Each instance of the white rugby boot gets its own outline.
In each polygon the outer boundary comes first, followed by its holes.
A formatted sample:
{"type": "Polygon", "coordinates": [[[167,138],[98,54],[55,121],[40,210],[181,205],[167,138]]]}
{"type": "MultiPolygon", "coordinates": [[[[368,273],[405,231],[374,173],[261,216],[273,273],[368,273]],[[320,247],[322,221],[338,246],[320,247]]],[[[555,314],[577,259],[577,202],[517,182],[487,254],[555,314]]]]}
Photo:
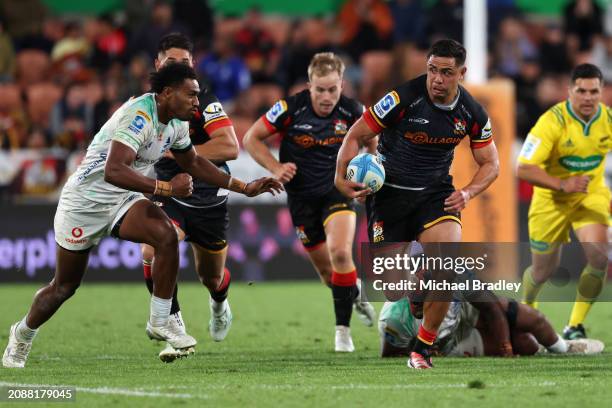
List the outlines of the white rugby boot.
{"type": "Polygon", "coordinates": [[[233,316],[227,298],[223,301],[219,312],[215,312],[212,304],[216,303],[213,298],[209,298],[210,319],[209,324],[209,333],[213,340],[218,342],[224,340],[230,329],[232,324],[233,316]]]}
{"type": "Polygon", "coordinates": [[[11,326],[10,330],[8,343],[2,358],[2,365],[7,368],[24,368],[29,353],[31,349],[32,342],[22,342],[17,339],[15,331],[19,322],[17,322],[11,326]]]}
{"type": "Polygon", "coordinates": [[[346,326],[342,326],[338,325],[335,332],[335,352],[354,352],[355,349],[350,332],[350,328],[346,326]]]}
{"type": "Polygon", "coordinates": [[[362,321],[362,323],[369,327],[373,326],[373,325],[376,320],[376,312],[373,306],[367,301],[363,300],[362,295],[361,280],[357,278],[357,286],[359,290],[359,294],[353,301],[353,308],[356,313],[357,317],[362,321]]]}
{"type": "Polygon", "coordinates": [[[147,336],[151,339],[154,340],[166,341],[171,347],[181,350],[196,346],[197,342],[192,336],[185,333],[184,330],[177,331],[176,325],[173,325],[172,321],[173,317],[169,317],[168,323],[164,326],[152,326],[150,322],[147,322],[146,331],[147,336]]]}

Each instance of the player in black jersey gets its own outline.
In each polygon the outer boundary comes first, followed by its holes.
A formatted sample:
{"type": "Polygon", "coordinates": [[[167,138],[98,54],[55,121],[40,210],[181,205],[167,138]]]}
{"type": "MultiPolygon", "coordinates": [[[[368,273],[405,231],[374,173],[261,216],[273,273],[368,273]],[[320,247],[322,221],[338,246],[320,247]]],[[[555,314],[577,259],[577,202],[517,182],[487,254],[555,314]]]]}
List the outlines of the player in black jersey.
{"type": "MultiPolygon", "coordinates": [[[[370,191],[345,179],[348,163],[358,152],[359,146],[379,134],[378,154],[382,157],[386,173],[385,186],[367,199],[370,242],[407,242],[415,239],[423,243],[461,242],[460,211],[464,209],[470,199],[485,190],[496,178],[499,171],[498,154],[493,140],[490,122],[486,112],[459,83],[466,71],[464,64],[466,53],[462,45],[452,40],[440,40],[433,45],[428,54],[427,73],[397,87],[368,109],[349,131],[338,154],[335,182],[337,188],[347,197],[354,198],[368,195],[370,191]],[[478,169],[469,185],[457,190],[453,186],[449,171],[456,145],[467,135],[470,139],[471,147],[478,169]]],[[[425,318],[419,329],[418,340],[409,360],[409,366],[416,368],[430,368],[429,348],[435,339],[439,326],[448,310],[448,301],[426,301],[424,309],[425,318]]]]}
{"type": "MultiPolygon", "coordinates": [[[[351,353],[354,349],[349,327],[353,306],[361,319],[368,325],[372,325],[375,318],[375,311],[369,303],[360,301],[356,271],[352,256],[352,249],[356,220],[353,200],[345,198],[335,188],[333,182],[336,157],[339,148],[348,130],[362,114],[364,108],[360,103],[341,94],[344,63],[332,53],[319,53],[314,56],[308,68],[309,88],[277,103],[246,132],[244,139],[244,146],[257,162],[276,176],[286,186],[289,208],[296,231],[322,281],[332,289],[336,319],[335,351],[351,353]],[[277,132],[282,135],[279,159],[275,158],[263,141],[277,132]]],[[[375,141],[371,141],[371,150],[375,149],[375,141]]]]}
{"type": "MultiPolygon", "coordinates": [[[[194,252],[195,267],[201,282],[207,287],[210,293],[210,312],[209,331],[212,338],[216,341],[223,340],[231,327],[232,315],[227,298],[231,278],[229,271],[225,266],[227,251],[226,235],[229,221],[227,206],[228,191],[207,184],[200,180],[193,179],[194,190],[191,196],[186,198],[164,197],[156,196],[152,198],[175,224],[179,238],[190,242],[194,252]]],[[[229,174],[229,169],[226,162],[238,158],[238,144],[232,123],[225,113],[222,106],[213,94],[206,90],[199,95],[200,108],[190,123],[190,138],[198,154],[212,161],[223,171],[229,174]]],[[[171,33],[160,40],[158,56],[155,62],[156,70],[168,63],[179,62],[193,66],[192,42],[182,34],[171,33]]],[[[168,180],[183,171],[172,157],[165,157],[154,166],[158,180],[168,180]]],[[[170,319],[172,329],[185,333],[185,326],[181,314],[177,294],[177,285],[174,292],[170,319]]],[[[153,247],[143,245],[143,265],[145,280],[150,293],[153,287],[151,275],[151,267],[154,257],[153,247]]],[[[159,354],[162,360],[168,362],[193,352],[186,353],[175,349],[169,345],[159,354]]]]}

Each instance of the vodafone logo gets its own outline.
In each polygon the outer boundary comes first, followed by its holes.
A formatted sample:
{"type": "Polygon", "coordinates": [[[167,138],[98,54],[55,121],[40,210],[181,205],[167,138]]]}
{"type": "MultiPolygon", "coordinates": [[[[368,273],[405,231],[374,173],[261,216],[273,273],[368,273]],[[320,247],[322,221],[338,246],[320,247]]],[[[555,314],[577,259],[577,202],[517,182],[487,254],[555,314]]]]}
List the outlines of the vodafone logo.
{"type": "Polygon", "coordinates": [[[78,238],[79,238],[83,235],[83,231],[80,227],[76,227],[72,229],[72,233],[73,237],[78,238]]]}

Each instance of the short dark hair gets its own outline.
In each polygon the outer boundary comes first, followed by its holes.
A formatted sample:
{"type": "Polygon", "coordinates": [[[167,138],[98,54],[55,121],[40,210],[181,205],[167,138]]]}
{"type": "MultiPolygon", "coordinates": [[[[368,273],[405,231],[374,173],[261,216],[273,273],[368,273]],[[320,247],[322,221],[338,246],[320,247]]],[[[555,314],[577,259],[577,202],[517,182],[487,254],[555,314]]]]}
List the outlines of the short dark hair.
{"type": "Polygon", "coordinates": [[[463,45],[455,40],[449,39],[443,39],[434,43],[431,47],[427,55],[428,60],[433,54],[433,56],[454,58],[457,66],[461,66],[465,63],[466,55],[466,51],[463,45]]]}
{"type": "Polygon", "coordinates": [[[176,48],[185,50],[192,54],[193,54],[193,44],[188,37],[181,33],[177,32],[173,32],[166,35],[160,39],[158,47],[158,53],[165,52],[172,48],[176,48]]]}
{"type": "Polygon", "coordinates": [[[193,68],[185,64],[179,63],[171,63],[162,67],[156,72],[152,72],[150,75],[151,90],[156,93],[160,93],[167,87],[175,87],[182,84],[187,79],[196,79],[196,74],[193,68]]]}
{"type": "Polygon", "coordinates": [[[572,70],[571,75],[571,83],[574,84],[577,79],[584,78],[595,78],[599,79],[600,83],[603,82],[603,76],[601,70],[596,66],[592,64],[588,63],[584,63],[577,66],[572,70]]]}

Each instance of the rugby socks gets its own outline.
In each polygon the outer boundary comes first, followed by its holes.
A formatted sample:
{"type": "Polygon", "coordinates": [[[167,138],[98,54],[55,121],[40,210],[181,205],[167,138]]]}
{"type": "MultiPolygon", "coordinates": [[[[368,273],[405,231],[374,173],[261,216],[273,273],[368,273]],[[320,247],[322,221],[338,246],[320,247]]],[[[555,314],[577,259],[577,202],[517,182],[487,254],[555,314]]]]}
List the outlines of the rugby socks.
{"type": "Polygon", "coordinates": [[[606,272],[605,270],[598,270],[588,264],[583,270],[579,279],[576,298],[570,317],[569,326],[575,327],[583,323],[593,303],[601,292],[605,282],[606,272]]]}
{"type": "Polygon", "coordinates": [[[22,342],[26,342],[28,343],[32,342],[38,331],[38,329],[32,329],[28,327],[26,323],[27,315],[17,324],[15,331],[15,335],[18,341],[22,342]]]}
{"type": "Polygon", "coordinates": [[[532,276],[532,266],[529,266],[524,272],[522,280],[523,292],[523,296],[522,303],[537,309],[538,305],[536,299],[539,292],[544,283],[536,284],[532,276]]]}
{"type": "Polygon", "coordinates": [[[152,326],[156,327],[165,326],[168,322],[172,301],[171,299],[167,299],[159,298],[153,295],[151,296],[150,311],[150,322],[152,326]]]}
{"type": "Polygon", "coordinates": [[[428,357],[430,354],[430,350],[436,338],[437,334],[429,331],[424,328],[422,324],[419,327],[416,342],[413,351],[420,354],[425,357],[428,357]]]}
{"type": "Polygon", "coordinates": [[[558,335],[557,334],[558,337],[556,342],[550,346],[546,347],[549,352],[554,353],[561,353],[559,354],[567,353],[568,349],[568,346],[566,342],[563,338],[558,335]]]}
{"type": "Polygon", "coordinates": [[[350,322],[353,306],[353,301],[358,294],[356,269],[346,273],[339,273],[332,270],[331,285],[336,321],[336,326],[350,326],[350,322]]]}
{"type": "Polygon", "coordinates": [[[223,303],[226,299],[228,295],[229,288],[231,281],[231,275],[229,269],[224,268],[224,273],[223,278],[220,284],[217,289],[213,290],[209,290],[211,298],[215,301],[212,303],[214,312],[221,312],[222,310],[217,310],[214,308],[220,308],[224,307],[223,303]]]}
{"type": "MultiPolygon", "coordinates": [[[[153,281],[151,273],[152,269],[152,263],[148,261],[143,260],[143,269],[145,282],[148,290],[151,295],[153,294],[153,281]]],[[[175,314],[180,312],[180,307],[177,296],[178,290],[178,284],[176,284],[174,290],[172,300],[172,305],[171,309],[170,314],[175,314]]]]}

